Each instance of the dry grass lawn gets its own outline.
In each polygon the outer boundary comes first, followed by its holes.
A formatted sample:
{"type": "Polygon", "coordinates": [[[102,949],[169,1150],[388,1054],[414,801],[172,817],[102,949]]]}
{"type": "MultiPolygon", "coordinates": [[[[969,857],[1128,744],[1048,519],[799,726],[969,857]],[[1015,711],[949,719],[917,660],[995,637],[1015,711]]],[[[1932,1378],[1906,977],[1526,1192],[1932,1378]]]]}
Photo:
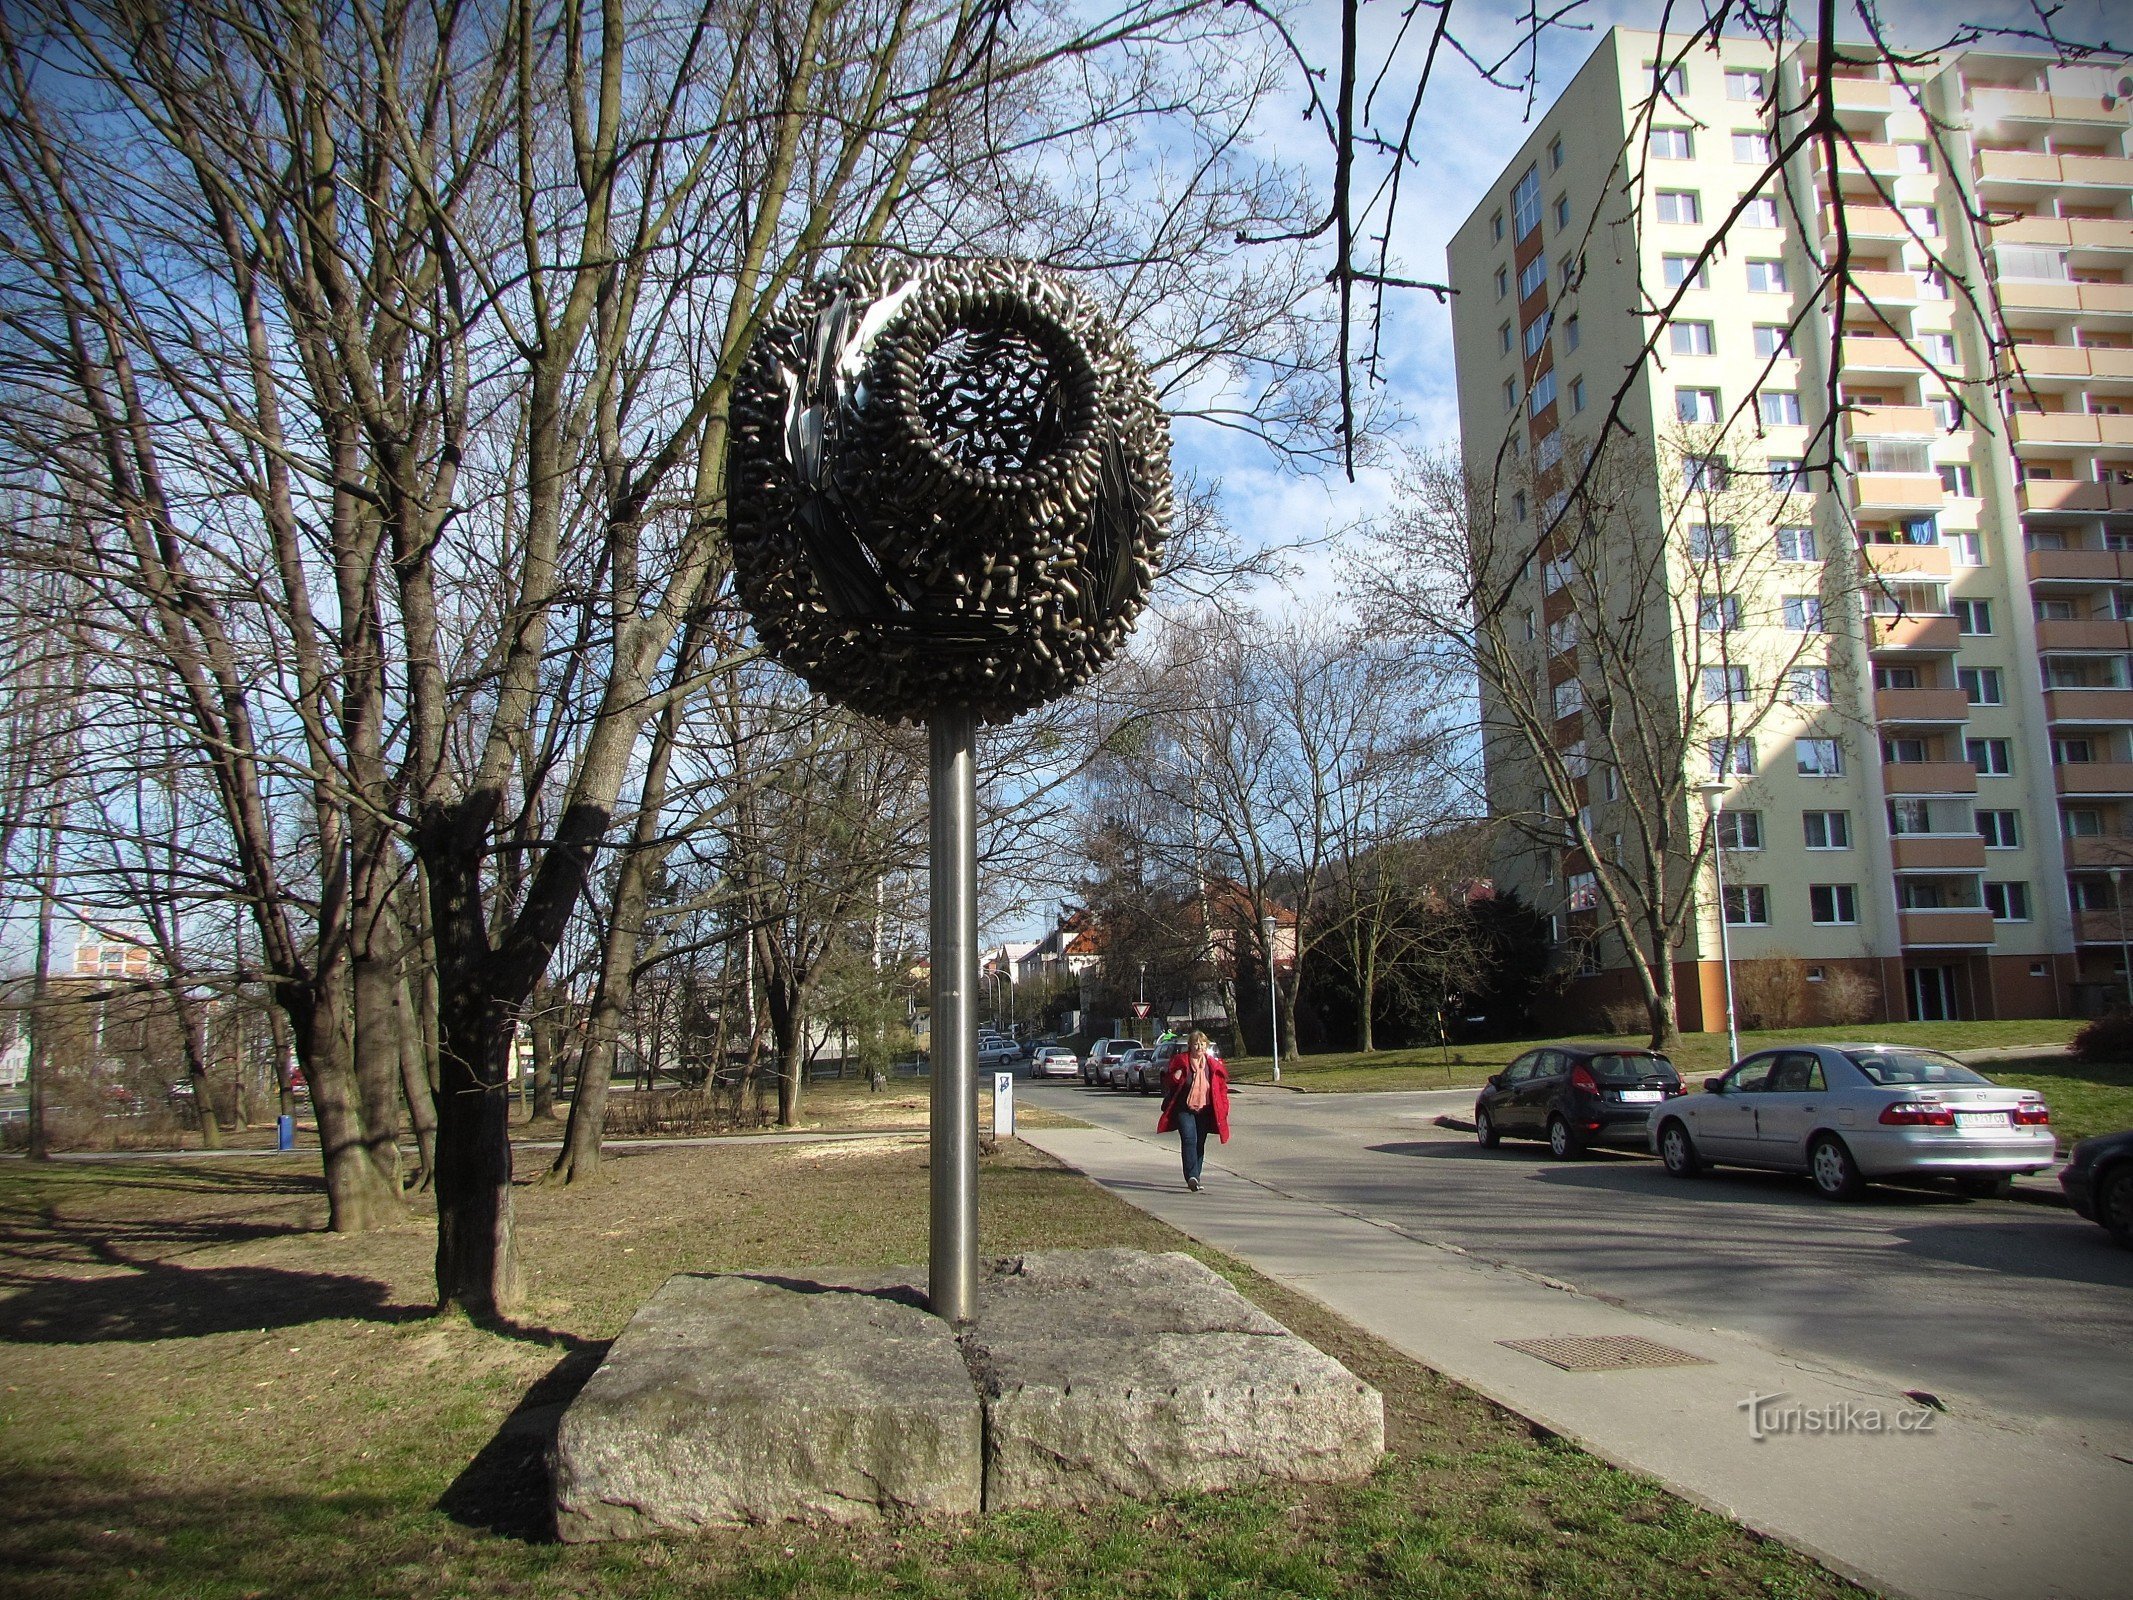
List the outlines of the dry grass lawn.
{"type": "MultiPolygon", "coordinates": [[[[1370,1483],[1338,1489],[1267,1491],[831,1535],[777,1528],[595,1548],[561,1548],[547,1538],[541,1450],[554,1418],[636,1306],[672,1271],[919,1261],[924,1253],[924,1146],[895,1137],[830,1145],[641,1147],[612,1161],[607,1181],[570,1191],[522,1187],[517,1204],[532,1293],[516,1326],[484,1327],[429,1311],[432,1224],[418,1204],[400,1228],[355,1238],[324,1234],[320,1189],[309,1161],[265,1159],[0,1168],[1,1567],[10,1596],[281,1600],[285,1597],[1052,1596],[1824,1596],[1856,1592],[1810,1563],[1530,1429],[1299,1298],[1197,1248],[1256,1299],[1380,1386],[1387,1395],[1394,1455],[1370,1483]]],[[[1120,1244],[1166,1249],[1187,1241],[1021,1145],[985,1158],[982,1217],[987,1249],[1120,1244]]]]}

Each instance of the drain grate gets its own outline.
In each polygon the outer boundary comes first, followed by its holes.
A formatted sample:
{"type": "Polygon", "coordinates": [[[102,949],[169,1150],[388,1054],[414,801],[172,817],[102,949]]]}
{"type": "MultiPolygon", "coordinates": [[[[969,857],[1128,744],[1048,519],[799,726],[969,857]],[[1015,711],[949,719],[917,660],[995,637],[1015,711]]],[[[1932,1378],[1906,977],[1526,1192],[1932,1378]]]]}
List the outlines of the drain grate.
{"type": "Polygon", "coordinates": [[[1711,1364],[1704,1358],[1637,1336],[1567,1336],[1548,1338],[1498,1341],[1499,1345],[1530,1355],[1566,1371],[1580,1372],[1711,1364]]]}

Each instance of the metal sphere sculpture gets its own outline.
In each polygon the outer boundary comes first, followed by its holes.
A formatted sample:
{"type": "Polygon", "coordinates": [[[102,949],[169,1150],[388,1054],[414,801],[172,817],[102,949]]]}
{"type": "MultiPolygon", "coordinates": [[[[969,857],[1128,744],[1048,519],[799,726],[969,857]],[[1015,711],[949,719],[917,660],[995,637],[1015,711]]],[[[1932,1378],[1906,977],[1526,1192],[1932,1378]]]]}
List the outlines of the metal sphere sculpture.
{"type": "Polygon", "coordinates": [[[982,721],[1000,723],[1082,685],[1115,652],[1146,599],[1170,520],[1169,432],[1148,380],[1122,336],[1081,291],[1030,263],[991,259],[925,265],[903,273],[852,272],[815,283],[759,334],[737,379],[728,462],[729,533],[739,593],[767,650],[825,695],[881,719],[919,721],[941,707],[967,707],[982,721]]]}

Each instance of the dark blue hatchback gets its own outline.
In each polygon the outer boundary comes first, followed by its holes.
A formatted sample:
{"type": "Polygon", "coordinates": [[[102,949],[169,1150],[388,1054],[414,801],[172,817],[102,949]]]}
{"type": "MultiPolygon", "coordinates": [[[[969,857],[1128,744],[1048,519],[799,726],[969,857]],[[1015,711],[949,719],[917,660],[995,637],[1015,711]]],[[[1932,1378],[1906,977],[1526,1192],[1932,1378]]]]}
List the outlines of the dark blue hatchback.
{"type": "Polygon", "coordinates": [[[1591,1145],[1608,1144],[1644,1148],[1651,1109],[1686,1090],[1670,1060],[1659,1052],[1615,1046],[1565,1044],[1529,1051],[1490,1079],[1477,1098],[1474,1120],[1477,1143],[1492,1149],[1505,1137],[1543,1139],[1558,1159],[1573,1158],[1591,1145]]]}

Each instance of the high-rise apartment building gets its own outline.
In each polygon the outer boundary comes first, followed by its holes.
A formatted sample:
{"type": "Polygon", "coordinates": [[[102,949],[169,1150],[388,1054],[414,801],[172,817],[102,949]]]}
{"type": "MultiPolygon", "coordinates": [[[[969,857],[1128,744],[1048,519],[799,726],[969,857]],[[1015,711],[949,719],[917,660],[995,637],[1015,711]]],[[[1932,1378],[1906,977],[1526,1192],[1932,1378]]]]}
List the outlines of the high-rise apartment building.
{"type": "Polygon", "coordinates": [[[1698,785],[1723,782],[1724,896],[1708,863],[1680,875],[1692,909],[1673,954],[1683,1027],[1722,1027],[1719,905],[1745,991],[1792,987],[1793,1014],[1855,1021],[2070,1014],[2124,995],[2133,845],[2133,82],[2036,56],[1972,50],[1898,72],[1879,59],[1840,62],[1830,84],[1844,138],[1806,143],[1769,174],[1813,88],[1816,53],[1729,39],[1667,67],[1680,42],[1618,28],[1605,38],[1451,241],[1455,352],[1480,592],[1500,622],[1508,668],[1483,691],[1491,811],[1521,823],[1497,876],[1555,919],[1593,1002],[1631,998],[1620,942],[1599,932],[1607,871],[1635,874],[1646,848],[1690,855],[1705,823],[1698,785]],[[1638,805],[1622,700],[1633,691],[1676,725],[1679,776],[1656,816],[1638,805]],[[1607,489],[1591,512],[1564,498],[1610,416],[1607,489]],[[1841,297],[1826,270],[1842,237],[1851,255],[1841,297]],[[1537,744],[1558,753],[1555,786],[1536,778],[1537,744]],[[1626,674],[1602,664],[1623,647],[1641,652],[1626,674]]]}

